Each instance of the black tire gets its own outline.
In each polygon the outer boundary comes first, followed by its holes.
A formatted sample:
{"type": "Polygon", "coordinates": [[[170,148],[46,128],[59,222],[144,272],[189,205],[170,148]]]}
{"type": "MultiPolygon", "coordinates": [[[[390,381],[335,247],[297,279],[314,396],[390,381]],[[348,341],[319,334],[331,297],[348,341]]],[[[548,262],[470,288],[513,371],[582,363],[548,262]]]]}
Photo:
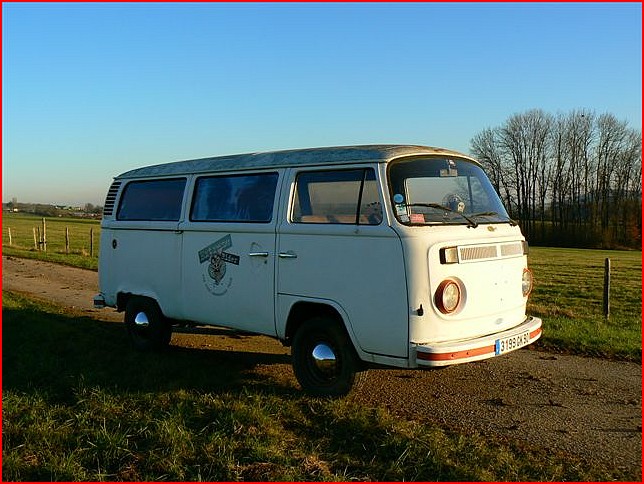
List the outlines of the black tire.
{"type": "Polygon", "coordinates": [[[127,302],[125,313],[125,322],[129,338],[133,348],[139,351],[158,351],[166,348],[169,344],[172,333],[172,326],[162,313],[156,301],[146,297],[134,296],[127,302]]]}
{"type": "Polygon", "coordinates": [[[303,390],[312,396],[326,396],[337,397],[346,395],[353,389],[357,387],[362,378],[360,361],[347,334],[342,326],[335,319],[319,317],[307,321],[300,327],[295,335],[292,346],[292,362],[295,375],[303,390]],[[313,353],[317,349],[317,358],[313,353]]]}

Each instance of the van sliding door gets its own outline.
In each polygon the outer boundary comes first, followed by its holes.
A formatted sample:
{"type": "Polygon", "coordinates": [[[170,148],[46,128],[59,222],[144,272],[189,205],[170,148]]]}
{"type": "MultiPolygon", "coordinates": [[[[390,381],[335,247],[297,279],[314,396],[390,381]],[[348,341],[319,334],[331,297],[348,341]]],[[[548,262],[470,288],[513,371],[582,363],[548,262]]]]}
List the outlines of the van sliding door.
{"type": "Polygon", "coordinates": [[[183,235],[181,292],[184,306],[185,318],[203,323],[225,326],[275,336],[274,315],[274,296],[276,195],[279,179],[279,172],[262,172],[249,174],[233,174],[198,177],[195,181],[192,201],[185,221],[180,224],[183,235]]]}

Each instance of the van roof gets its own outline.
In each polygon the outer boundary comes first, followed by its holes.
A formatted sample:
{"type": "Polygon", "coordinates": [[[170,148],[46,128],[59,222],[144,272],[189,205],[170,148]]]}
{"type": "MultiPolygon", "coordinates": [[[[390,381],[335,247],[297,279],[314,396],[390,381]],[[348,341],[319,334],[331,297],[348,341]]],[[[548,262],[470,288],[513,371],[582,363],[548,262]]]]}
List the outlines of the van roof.
{"type": "Polygon", "coordinates": [[[477,162],[468,156],[458,152],[435,147],[408,145],[357,145],[355,146],[329,147],[253,153],[214,157],[173,162],[144,167],[128,171],[116,177],[118,179],[181,175],[197,173],[224,172],[224,171],[290,167],[295,166],[325,166],[350,163],[371,163],[375,162],[386,163],[400,157],[430,155],[442,155],[460,157],[477,162]]]}

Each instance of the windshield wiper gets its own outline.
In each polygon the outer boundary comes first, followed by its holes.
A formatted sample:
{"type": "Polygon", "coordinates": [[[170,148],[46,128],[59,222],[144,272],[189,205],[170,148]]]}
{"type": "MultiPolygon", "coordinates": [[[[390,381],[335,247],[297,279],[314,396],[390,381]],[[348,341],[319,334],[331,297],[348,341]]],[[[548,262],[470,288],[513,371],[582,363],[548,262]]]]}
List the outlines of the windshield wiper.
{"type": "Polygon", "coordinates": [[[412,207],[416,206],[432,208],[442,210],[446,212],[453,213],[457,214],[463,218],[468,221],[467,227],[475,228],[479,225],[476,221],[460,212],[452,209],[443,205],[438,204],[434,203],[412,203],[410,204],[406,204],[407,207],[412,207]]]}
{"type": "MultiPolygon", "coordinates": [[[[471,218],[482,216],[499,216],[498,212],[490,211],[486,212],[482,212],[470,215],[471,218]]],[[[517,226],[518,224],[517,222],[512,219],[508,217],[508,219],[502,221],[508,223],[512,226],[517,226]]]]}

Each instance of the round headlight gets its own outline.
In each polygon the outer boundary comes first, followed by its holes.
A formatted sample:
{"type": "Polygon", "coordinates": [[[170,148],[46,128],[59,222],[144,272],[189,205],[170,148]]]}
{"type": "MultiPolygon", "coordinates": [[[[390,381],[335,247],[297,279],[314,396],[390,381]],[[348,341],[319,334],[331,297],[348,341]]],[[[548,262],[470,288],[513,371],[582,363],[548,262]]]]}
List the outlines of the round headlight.
{"type": "Polygon", "coordinates": [[[447,314],[454,312],[459,306],[461,298],[461,290],[459,285],[456,281],[448,279],[442,282],[439,286],[435,294],[435,304],[442,313],[447,314]]]}
{"type": "Polygon", "coordinates": [[[533,286],[533,278],[532,274],[530,270],[526,268],[523,272],[522,281],[522,292],[524,297],[528,297],[532,290],[533,286]]]}

